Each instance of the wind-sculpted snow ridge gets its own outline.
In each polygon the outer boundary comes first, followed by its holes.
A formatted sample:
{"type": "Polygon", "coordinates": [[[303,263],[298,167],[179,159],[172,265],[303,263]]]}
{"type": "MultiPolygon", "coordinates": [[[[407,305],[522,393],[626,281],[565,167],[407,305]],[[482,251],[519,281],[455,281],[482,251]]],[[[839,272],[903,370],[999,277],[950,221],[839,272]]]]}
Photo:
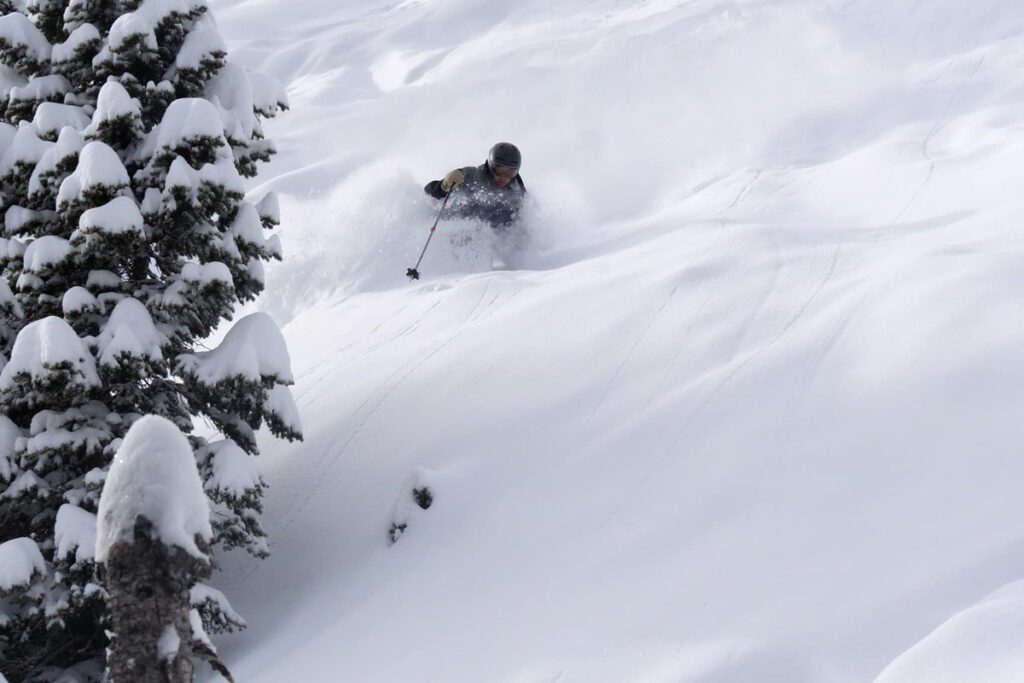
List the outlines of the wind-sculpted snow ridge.
{"type": "Polygon", "coordinates": [[[1024,679],[1024,582],[1018,581],[997,591],[992,595],[952,617],[924,639],[898,658],[876,679],[876,683],[912,683],[920,681],[939,683],[955,683],[961,681],[976,680],[988,683],[1012,683],[1024,679]]]}
{"type": "Polygon", "coordinates": [[[285,262],[268,268],[264,310],[284,321],[306,442],[263,447],[271,560],[244,572],[229,562],[218,580],[250,627],[218,646],[239,680],[767,683],[928,680],[948,665],[963,681],[1017,675],[1019,647],[967,652],[980,639],[1016,643],[1015,592],[981,604],[978,599],[1024,577],[1021,416],[1024,406],[1023,244],[1020,237],[1024,96],[1024,12],[1011,0],[722,2],[694,0],[481,3],[462,0],[343,3],[222,0],[213,4],[232,56],[287,83],[291,113],[266,127],[281,151],[252,197],[278,192],[285,262]],[[482,226],[442,219],[415,283],[403,276],[419,255],[438,207],[420,188],[452,168],[479,162],[498,139],[523,149],[532,239],[519,270],[490,271],[493,237],[482,226]],[[440,484],[428,510],[409,507],[409,476],[422,471],[440,484]],[[404,525],[399,543],[389,544],[389,528],[404,525]]]}

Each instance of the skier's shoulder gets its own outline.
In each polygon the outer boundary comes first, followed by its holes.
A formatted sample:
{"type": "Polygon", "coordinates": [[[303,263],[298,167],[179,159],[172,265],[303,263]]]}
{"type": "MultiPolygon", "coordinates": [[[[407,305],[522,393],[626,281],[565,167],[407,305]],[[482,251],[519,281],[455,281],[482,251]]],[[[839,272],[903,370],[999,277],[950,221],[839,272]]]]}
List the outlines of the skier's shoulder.
{"type": "Polygon", "coordinates": [[[461,168],[468,182],[469,181],[478,182],[484,180],[487,176],[488,172],[486,163],[478,166],[468,166],[461,168]]]}

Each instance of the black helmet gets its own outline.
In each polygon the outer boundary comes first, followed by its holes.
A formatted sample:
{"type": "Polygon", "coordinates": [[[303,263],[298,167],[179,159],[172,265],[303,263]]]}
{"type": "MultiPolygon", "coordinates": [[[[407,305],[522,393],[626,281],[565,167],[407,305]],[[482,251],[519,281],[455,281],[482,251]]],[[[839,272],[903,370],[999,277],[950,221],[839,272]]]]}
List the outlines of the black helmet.
{"type": "Polygon", "coordinates": [[[521,154],[518,148],[513,144],[506,142],[499,142],[492,147],[489,152],[488,159],[489,164],[510,167],[518,170],[521,166],[521,154]]]}

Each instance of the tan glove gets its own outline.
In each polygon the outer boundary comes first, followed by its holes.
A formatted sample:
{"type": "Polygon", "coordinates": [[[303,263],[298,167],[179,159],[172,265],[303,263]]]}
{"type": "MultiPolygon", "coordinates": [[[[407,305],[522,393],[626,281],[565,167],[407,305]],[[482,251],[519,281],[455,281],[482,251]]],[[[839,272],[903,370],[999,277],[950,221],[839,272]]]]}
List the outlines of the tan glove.
{"type": "Polygon", "coordinates": [[[460,169],[455,169],[445,175],[441,182],[441,188],[446,192],[450,192],[465,181],[465,173],[460,169]]]}

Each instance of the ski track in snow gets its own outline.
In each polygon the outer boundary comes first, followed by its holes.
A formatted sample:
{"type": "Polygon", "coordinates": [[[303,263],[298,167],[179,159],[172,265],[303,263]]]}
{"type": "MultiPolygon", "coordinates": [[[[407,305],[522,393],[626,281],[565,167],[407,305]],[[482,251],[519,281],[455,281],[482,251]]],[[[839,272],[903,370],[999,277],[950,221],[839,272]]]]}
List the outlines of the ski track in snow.
{"type": "Polygon", "coordinates": [[[937,168],[937,161],[930,155],[929,146],[935,138],[949,123],[949,116],[954,104],[959,98],[964,88],[977,75],[986,60],[983,56],[975,64],[966,80],[961,82],[954,91],[946,105],[945,109],[926,134],[921,144],[921,155],[928,163],[927,171],[920,185],[889,225],[894,226],[898,224],[907,213],[919,200],[925,189],[931,181],[937,168]]]}

